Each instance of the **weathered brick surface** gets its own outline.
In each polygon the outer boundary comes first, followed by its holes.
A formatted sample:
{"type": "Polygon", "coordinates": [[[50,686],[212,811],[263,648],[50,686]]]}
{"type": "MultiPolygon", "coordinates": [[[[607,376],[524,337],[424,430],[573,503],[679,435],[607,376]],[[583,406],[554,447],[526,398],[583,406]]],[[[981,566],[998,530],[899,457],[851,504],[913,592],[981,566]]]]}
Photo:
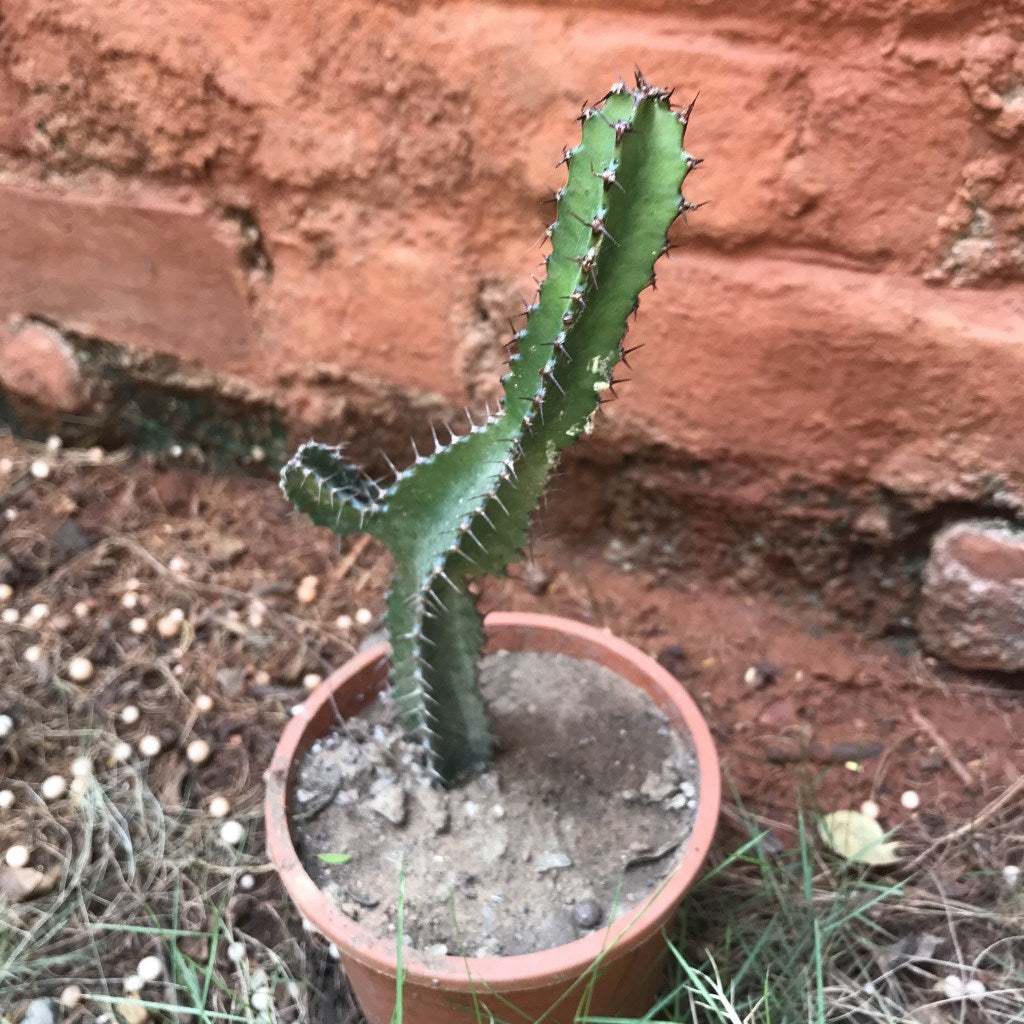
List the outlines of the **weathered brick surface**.
{"type": "Polygon", "coordinates": [[[65,0],[25,0],[8,8],[0,59],[0,317],[42,317],[70,328],[236,372],[265,386],[287,380],[290,399],[305,408],[329,407],[295,382],[363,373],[461,405],[476,356],[465,349],[494,334],[495,311],[479,295],[528,293],[547,212],[539,204],[563,144],[573,141],[578,106],[639,63],[652,79],[678,84],[681,99],[702,93],[686,143],[707,162],[688,186],[688,198],[711,203],[674,232],[686,249],[661,273],[667,287],[647,301],[636,333],[654,349],[639,356],[638,372],[654,399],[625,402],[616,413],[667,445],[709,458],[772,466],[841,488],[846,480],[943,500],[974,500],[983,487],[1003,489],[1010,505],[1024,494],[1024,445],[1016,428],[1022,370],[1019,339],[1024,283],[1020,82],[1024,13],[1020,0],[981,4],[960,0],[645,1],[625,8],[603,0],[375,4],[365,0],[295,4],[65,0]]]}
{"type": "Polygon", "coordinates": [[[248,368],[253,356],[247,328],[248,314],[235,250],[196,209],[143,198],[130,199],[57,194],[51,191],[0,186],[0,317],[38,317],[80,332],[198,360],[220,369],[248,368]]]}

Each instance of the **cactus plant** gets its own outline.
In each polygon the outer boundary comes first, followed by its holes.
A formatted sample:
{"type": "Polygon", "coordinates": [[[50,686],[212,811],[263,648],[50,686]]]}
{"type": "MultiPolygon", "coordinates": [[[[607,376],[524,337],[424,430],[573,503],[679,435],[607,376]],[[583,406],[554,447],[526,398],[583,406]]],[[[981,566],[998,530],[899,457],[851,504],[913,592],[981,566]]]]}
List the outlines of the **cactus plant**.
{"type": "Polygon", "coordinates": [[[397,569],[387,599],[387,625],[392,653],[391,683],[398,716],[407,735],[422,745],[427,770],[438,783],[449,785],[457,776],[488,761],[493,745],[477,677],[484,631],[467,584],[477,574],[504,575],[509,564],[521,558],[533,509],[563,448],[590,430],[599,404],[614,392],[616,366],[629,355],[624,340],[642,290],[654,284],[654,262],[668,250],[667,231],[675,219],[693,206],[679,195],[684,178],[699,161],[683,150],[683,137],[691,109],[673,110],[668,91],[652,87],[638,71],[634,89],[619,81],[598,104],[581,110],[582,141],[564,153],[568,181],[555,194],[557,216],[546,232],[552,243],[544,278],[522,328],[513,335],[500,405],[442,440],[433,428],[434,450],[426,455],[413,448],[413,464],[380,482],[346,460],[343,449],[308,441],[282,469],[281,485],[287,497],[316,522],[340,535],[366,531],[391,548],[397,569]]]}

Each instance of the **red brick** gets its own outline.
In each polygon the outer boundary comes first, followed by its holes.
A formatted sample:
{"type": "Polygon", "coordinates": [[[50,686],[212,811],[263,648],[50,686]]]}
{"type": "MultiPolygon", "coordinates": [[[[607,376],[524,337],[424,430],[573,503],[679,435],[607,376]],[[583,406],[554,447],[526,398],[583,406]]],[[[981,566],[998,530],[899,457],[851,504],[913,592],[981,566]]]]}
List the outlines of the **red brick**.
{"type": "Polygon", "coordinates": [[[643,422],[654,437],[703,457],[785,469],[819,481],[869,480],[908,494],[931,493],[953,499],[979,494],[984,480],[1001,479],[1006,489],[1024,501],[1024,462],[1017,410],[1024,359],[1019,333],[1024,307],[1020,292],[942,292],[911,278],[871,275],[772,260],[731,260],[685,250],[660,264],[658,292],[647,293],[630,340],[648,345],[634,357],[636,381],[608,411],[643,422]]]}
{"type": "Polygon", "coordinates": [[[201,361],[214,368],[244,371],[252,365],[247,308],[236,251],[222,240],[197,210],[165,203],[71,196],[0,186],[0,317],[41,317],[86,334],[201,361]]]}

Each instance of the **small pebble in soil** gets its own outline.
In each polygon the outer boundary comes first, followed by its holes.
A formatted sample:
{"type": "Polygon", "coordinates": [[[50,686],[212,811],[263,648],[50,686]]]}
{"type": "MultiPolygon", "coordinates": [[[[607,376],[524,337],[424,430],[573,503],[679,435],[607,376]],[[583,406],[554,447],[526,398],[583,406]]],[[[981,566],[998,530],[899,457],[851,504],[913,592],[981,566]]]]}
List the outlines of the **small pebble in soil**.
{"type": "Polygon", "coordinates": [[[219,833],[221,841],[227,845],[232,846],[238,845],[244,837],[245,833],[243,825],[239,822],[235,820],[228,820],[223,823],[219,833]]]}
{"type": "Polygon", "coordinates": [[[572,858],[562,851],[547,851],[541,853],[537,858],[535,864],[536,871],[541,874],[550,871],[558,870],[572,867],[573,863],[572,858]]]}
{"type": "Polygon", "coordinates": [[[1002,869],[1002,875],[1005,885],[1010,888],[1016,888],[1020,880],[1021,873],[1021,869],[1018,865],[1012,864],[1007,864],[1002,869]]]}
{"type": "Polygon", "coordinates": [[[0,739],[7,737],[13,733],[15,729],[15,721],[9,714],[0,714],[0,739]]]}
{"type": "Polygon", "coordinates": [[[154,734],[147,734],[140,739],[138,745],[138,749],[141,756],[145,758],[153,758],[159,755],[162,750],[162,742],[160,738],[154,734]]]}
{"type": "Polygon", "coordinates": [[[209,713],[213,708],[213,698],[207,694],[199,694],[195,700],[195,707],[198,712],[203,713],[209,713]]]}
{"type": "Polygon", "coordinates": [[[316,601],[318,593],[319,583],[318,577],[314,575],[307,575],[301,579],[295,593],[296,600],[301,604],[308,605],[316,601]]]}
{"type": "Polygon", "coordinates": [[[125,741],[120,741],[113,746],[111,756],[116,763],[127,763],[131,758],[133,750],[132,745],[125,741]]]}
{"type": "Polygon", "coordinates": [[[373,614],[368,608],[359,608],[355,614],[355,621],[360,625],[365,626],[370,624],[373,620],[373,614]]]}
{"type": "Polygon", "coordinates": [[[599,903],[591,898],[578,901],[573,906],[571,912],[572,923],[581,929],[591,929],[597,927],[603,919],[603,911],[599,903]]]}
{"type": "Polygon", "coordinates": [[[68,786],[67,781],[63,776],[55,774],[45,778],[41,785],[41,793],[44,799],[48,802],[56,801],[66,795],[68,786]]]}
{"type": "Polygon", "coordinates": [[[76,682],[85,682],[91,679],[94,673],[94,666],[88,657],[78,656],[71,659],[68,665],[68,674],[71,679],[76,682]]]}
{"type": "Polygon", "coordinates": [[[8,848],[5,854],[5,861],[7,865],[13,868],[22,868],[28,865],[31,855],[29,850],[25,845],[17,844],[8,848]]]}
{"type": "Polygon", "coordinates": [[[8,583],[0,583],[0,603],[5,603],[11,600],[13,596],[13,589],[8,583]]]}
{"type": "Polygon", "coordinates": [[[767,662],[761,662],[748,667],[744,674],[743,681],[746,686],[755,690],[759,690],[771,684],[777,680],[781,672],[778,667],[767,662]]]}
{"type": "Polygon", "coordinates": [[[136,635],[143,635],[147,633],[149,629],[149,623],[146,618],[140,616],[132,619],[129,624],[129,628],[132,633],[136,635]]]}
{"type": "Polygon", "coordinates": [[[149,955],[141,959],[137,966],[136,973],[142,978],[144,982],[149,983],[157,981],[163,975],[163,963],[161,959],[154,955],[149,955]]]}
{"type": "Polygon", "coordinates": [[[864,801],[860,806],[860,813],[869,818],[877,820],[880,814],[880,806],[873,800],[869,799],[864,801]]]}
{"type": "Polygon", "coordinates": [[[209,743],[202,739],[195,739],[188,744],[186,750],[186,757],[189,762],[195,765],[200,765],[206,762],[209,758],[211,754],[211,749],[209,743]]]}
{"type": "Polygon", "coordinates": [[[26,649],[23,654],[24,660],[29,664],[37,664],[42,660],[43,652],[41,647],[37,645],[33,645],[26,649]]]}
{"type": "Polygon", "coordinates": [[[44,460],[34,460],[30,466],[30,472],[33,477],[40,480],[47,479],[51,474],[51,466],[44,460]]]}
{"type": "Polygon", "coordinates": [[[61,1006],[66,1009],[74,1009],[81,1003],[83,996],[82,989],[76,985],[69,985],[63,989],[60,995],[59,1000],[61,1006]]]}
{"type": "Polygon", "coordinates": [[[209,802],[208,807],[208,811],[211,816],[215,818],[225,818],[229,814],[231,809],[229,801],[224,796],[215,796],[209,802]]]}
{"type": "Polygon", "coordinates": [[[6,810],[11,808],[15,802],[15,796],[12,790],[8,789],[0,790],[0,810],[6,810]]]}
{"type": "Polygon", "coordinates": [[[141,714],[139,708],[134,705],[126,705],[119,714],[119,718],[122,723],[128,725],[133,725],[139,721],[141,714]]]}
{"type": "Polygon", "coordinates": [[[920,805],[920,798],[918,793],[912,790],[908,790],[903,793],[900,798],[901,805],[906,809],[912,811],[917,809],[920,805]]]}
{"type": "Polygon", "coordinates": [[[318,687],[323,680],[323,678],[320,674],[311,672],[304,675],[302,679],[302,684],[305,689],[310,691],[318,687]]]}

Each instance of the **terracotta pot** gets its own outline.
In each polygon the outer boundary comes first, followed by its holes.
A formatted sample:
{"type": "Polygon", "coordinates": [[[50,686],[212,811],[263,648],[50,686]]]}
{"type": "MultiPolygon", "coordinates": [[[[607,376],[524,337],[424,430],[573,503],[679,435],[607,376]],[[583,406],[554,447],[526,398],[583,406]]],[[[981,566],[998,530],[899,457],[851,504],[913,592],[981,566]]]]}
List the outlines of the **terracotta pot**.
{"type": "MultiPolygon", "coordinates": [[[[593,627],[543,614],[493,613],[485,620],[488,650],[526,650],[559,653],[602,664],[646,692],[672,723],[692,737],[699,771],[699,797],[695,823],[677,867],[654,894],[639,906],[627,909],[609,925],[567,945],[523,955],[480,958],[442,957],[420,960],[413,951],[404,956],[403,1018],[406,1024],[446,1024],[474,1019],[569,1024],[581,1011],[593,1016],[639,1016],[653,1004],[663,982],[664,941],[661,932],[697,875],[713,837],[720,808],[720,779],[717,752],[704,718],[681,684],[650,658],[622,640],[593,627]]],[[[305,713],[292,719],[282,735],[266,778],[266,816],[269,854],[294,902],[312,925],[340,950],[342,964],[369,1024],[388,1024],[396,1004],[396,942],[376,938],[342,914],[303,869],[291,840],[288,816],[294,765],[335,723],[335,706],[344,717],[358,712],[386,686],[388,648],[380,645],[361,653],[332,675],[305,702],[305,713]]]]}

